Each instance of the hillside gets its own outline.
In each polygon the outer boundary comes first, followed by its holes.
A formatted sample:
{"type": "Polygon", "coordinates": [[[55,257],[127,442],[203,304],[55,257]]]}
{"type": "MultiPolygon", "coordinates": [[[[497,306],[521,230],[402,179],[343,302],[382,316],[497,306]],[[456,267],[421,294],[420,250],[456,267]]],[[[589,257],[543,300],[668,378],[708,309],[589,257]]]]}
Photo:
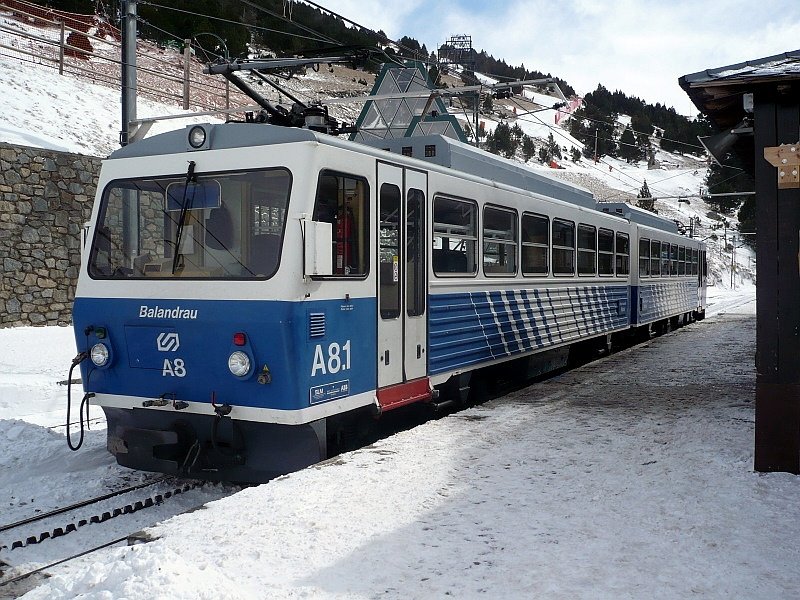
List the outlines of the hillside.
{"type": "MultiPolygon", "coordinates": [[[[550,108],[558,99],[539,93],[505,99],[494,99],[492,111],[483,111],[480,117],[486,132],[495,132],[501,123],[514,127],[533,140],[537,151],[548,144],[556,147],[562,158],[554,158],[552,169],[533,158],[526,163],[533,168],[545,169],[559,177],[590,189],[599,201],[627,201],[633,203],[645,180],[653,197],[672,196],[654,203],[661,216],[679,221],[687,227],[694,221],[696,237],[707,238],[713,285],[753,285],[754,257],[748,247],[740,247],[739,236],[733,245],[730,233],[737,225],[735,217],[715,215],[696,195],[704,186],[707,161],[696,157],[657,150],[654,165],[649,168],[646,161],[631,162],[603,156],[599,162],[573,156],[573,149],[582,150],[583,144],[569,133],[569,118],[556,125],[557,112],[550,108]],[[677,196],[689,197],[688,202],[679,202],[677,196]],[[736,277],[731,278],[732,265],[736,277]]],[[[4,92],[0,97],[0,110],[4,116],[0,126],[0,141],[104,157],[118,147],[120,115],[118,89],[93,84],[80,77],[61,76],[53,69],[0,55],[0,84],[4,92]]],[[[333,97],[362,96],[370,90],[375,78],[371,73],[338,66],[323,66],[281,82],[291,93],[308,102],[333,97]]],[[[138,117],[181,113],[180,106],[139,98],[138,117]]],[[[331,114],[341,120],[354,123],[362,107],[362,101],[330,106],[331,114]]],[[[165,62],[181,66],[182,59],[178,51],[141,42],[140,51],[160,55],[165,62]]],[[[207,116],[157,122],[150,134],[183,127],[189,123],[215,120],[207,116]]],[[[270,101],[285,104],[287,99],[267,86],[261,89],[270,101]]],[[[456,103],[453,112],[465,125],[472,117],[456,103]]],[[[620,131],[630,123],[630,118],[620,114],[615,125],[620,131]]],[[[17,28],[24,26],[0,14],[0,21],[17,28]]],[[[452,75],[445,81],[451,88],[459,84],[459,79],[452,75]]],[[[202,64],[196,62],[193,67],[196,77],[201,77],[202,64]]],[[[192,106],[202,106],[202,97],[192,96],[192,106]]],[[[519,148],[512,158],[525,162],[519,148]]],[[[191,92],[202,95],[202,90],[195,86],[191,92]]],[[[26,24],[28,30],[38,29],[26,24]]]]}

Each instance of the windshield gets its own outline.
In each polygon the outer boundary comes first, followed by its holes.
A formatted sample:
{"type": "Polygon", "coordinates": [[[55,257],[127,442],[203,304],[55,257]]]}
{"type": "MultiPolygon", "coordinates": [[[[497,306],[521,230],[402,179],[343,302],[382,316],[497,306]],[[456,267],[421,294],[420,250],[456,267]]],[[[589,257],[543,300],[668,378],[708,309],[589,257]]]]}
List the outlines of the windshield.
{"type": "Polygon", "coordinates": [[[227,279],[268,278],[276,272],[279,263],[292,175],[285,168],[252,172],[193,176],[191,169],[188,175],[154,179],[138,179],[112,182],[105,189],[89,260],[89,274],[97,279],[144,278],[172,278],[227,279]]]}

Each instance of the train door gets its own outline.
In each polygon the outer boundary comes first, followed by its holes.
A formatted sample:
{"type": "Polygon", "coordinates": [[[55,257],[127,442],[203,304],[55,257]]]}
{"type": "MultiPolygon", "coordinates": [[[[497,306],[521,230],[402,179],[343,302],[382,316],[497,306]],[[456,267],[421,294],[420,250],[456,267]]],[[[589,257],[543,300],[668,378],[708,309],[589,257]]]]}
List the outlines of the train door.
{"type": "Polygon", "coordinates": [[[698,304],[700,309],[704,312],[707,302],[707,269],[708,271],[707,263],[706,250],[702,249],[699,253],[698,284],[698,304]]]}
{"type": "Polygon", "coordinates": [[[426,327],[425,203],[427,190],[427,173],[378,162],[378,306],[378,387],[382,388],[421,378],[426,375],[427,336],[426,327]]]}

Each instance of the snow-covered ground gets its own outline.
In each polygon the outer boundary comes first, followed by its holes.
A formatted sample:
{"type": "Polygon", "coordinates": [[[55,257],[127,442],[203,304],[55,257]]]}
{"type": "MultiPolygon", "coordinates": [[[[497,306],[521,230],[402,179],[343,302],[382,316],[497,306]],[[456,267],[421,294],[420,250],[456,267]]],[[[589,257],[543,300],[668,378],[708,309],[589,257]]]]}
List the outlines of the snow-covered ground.
{"type": "MultiPolygon", "coordinates": [[[[147,531],[157,541],[129,547],[120,544],[53,568],[24,598],[367,598],[492,597],[513,598],[793,598],[799,595],[800,478],[785,474],[757,474],[752,471],[755,324],[753,294],[715,290],[709,304],[709,319],[473,409],[425,425],[303,471],[210,503],[203,510],[177,516],[147,531]]],[[[29,374],[14,386],[20,401],[3,404],[0,505],[8,507],[24,501],[39,507],[43,490],[57,489],[62,498],[86,496],[85,483],[119,468],[102,449],[102,425],[91,433],[86,450],[71,454],[61,436],[38,425],[65,402],[59,386],[73,353],[70,330],[63,328],[0,329],[2,397],[15,373],[29,374]],[[31,356],[46,368],[37,378],[31,371],[31,356]],[[56,486],[43,487],[41,476],[55,477],[56,486]]],[[[28,549],[21,564],[14,551],[0,553],[0,558],[24,571],[52,559],[52,541],[28,549]]],[[[120,519],[105,536],[125,535],[133,525],[120,519]]]]}

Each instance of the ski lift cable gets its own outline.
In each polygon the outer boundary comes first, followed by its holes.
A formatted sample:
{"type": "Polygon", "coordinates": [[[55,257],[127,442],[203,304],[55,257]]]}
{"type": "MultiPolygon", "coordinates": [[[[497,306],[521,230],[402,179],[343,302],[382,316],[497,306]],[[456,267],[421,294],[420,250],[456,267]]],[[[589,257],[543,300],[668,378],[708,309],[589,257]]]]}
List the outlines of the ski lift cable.
{"type": "MultiPolygon", "coordinates": [[[[552,131],[554,131],[560,136],[567,140],[572,144],[573,140],[565,135],[560,129],[556,127],[544,122],[541,118],[534,114],[533,117],[541,124],[545,126],[552,131]]],[[[623,175],[636,183],[636,186],[640,188],[644,182],[639,180],[626,172],[619,169],[617,169],[617,173],[623,175]]],[[[610,176],[624,185],[631,185],[615,175],[610,176]]],[[[610,167],[614,166],[600,158],[600,162],[610,167]]],[[[590,165],[590,168],[603,172],[602,170],[593,165],[590,165]]],[[[533,122],[527,119],[523,119],[529,122],[533,122]]],[[[604,172],[604,176],[609,176],[604,172]]]]}
{"type": "MultiPolygon", "coordinates": [[[[536,117],[535,117],[540,124],[545,125],[545,126],[554,131],[571,142],[573,141],[568,138],[560,130],[560,129],[550,125],[541,120],[537,115],[536,117]]],[[[634,177],[623,171],[618,171],[623,175],[627,176],[635,182],[637,186],[643,185],[643,182],[638,180],[634,177]]],[[[656,185],[661,183],[662,181],[683,175],[685,173],[681,173],[675,175],[668,178],[663,179],[656,183],[656,185]]],[[[730,179],[739,175],[739,173],[736,174],[710,187],[714,187],[730,179]]],[[[601,159],[600,162],[608,166],[614,166],[601,159]]],[[[617,177],[613,177],[622,183],[622,180],[617,177]]],[[[531,122],[533,122],[528,119],[522,119],[531,122]]],[[[608,138],[604,138],[602,139],[608,140],[608,138]]],[[[512,101],[516,101],[513,98],[512,101]]],[[[735,166],[730,168],[736,168],[735,166]]],[[[521,107],[518,103],[516,104],[521,107]]],[[[657,190],[658,192],[657,188],[653,188],[657,190]]]]}

